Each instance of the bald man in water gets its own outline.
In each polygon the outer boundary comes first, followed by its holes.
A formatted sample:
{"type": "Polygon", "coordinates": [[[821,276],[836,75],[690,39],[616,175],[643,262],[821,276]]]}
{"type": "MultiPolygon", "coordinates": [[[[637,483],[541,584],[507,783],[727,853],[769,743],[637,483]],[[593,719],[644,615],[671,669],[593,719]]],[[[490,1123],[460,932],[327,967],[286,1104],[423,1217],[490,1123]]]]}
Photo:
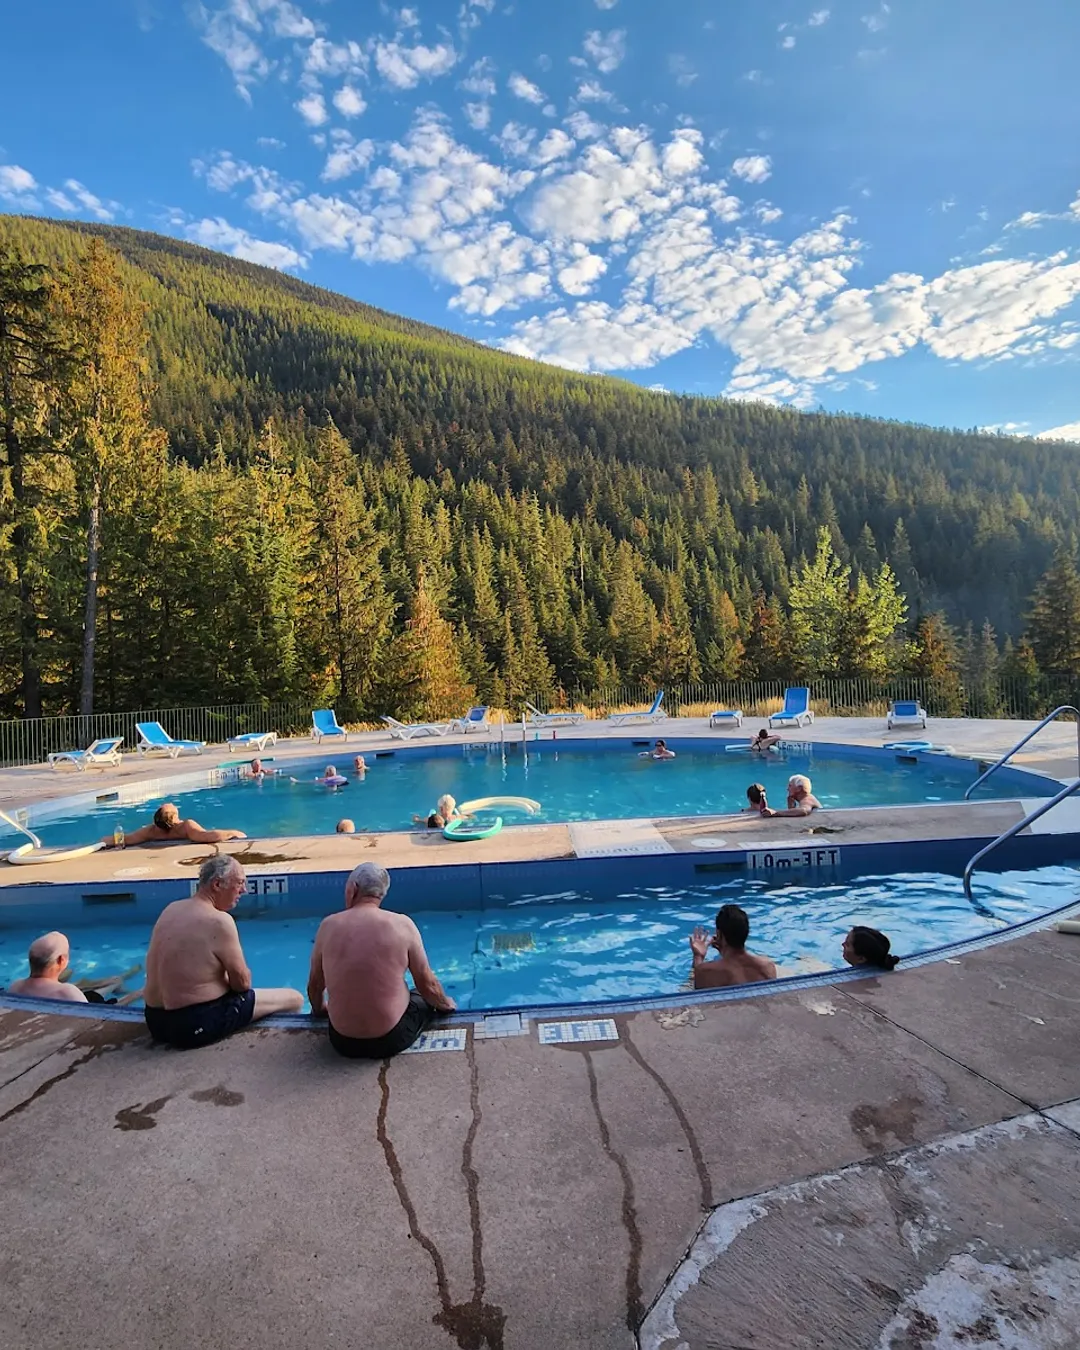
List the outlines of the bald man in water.
{"type": "Polygon", "coordinates": [[[60,977],[69,964],[70,946],[67,937],[58,931],[52,931],[36,939],[30,946],[28,954],[30,973],[29,977],[16,981],[9,986],[6,992],[15,995],[84,1003],[88,1001],[82,990],[72,984],[61,982],[60,977]]]}
{"type": "Polygon", "coordinates": [[[430,967],[417,926],[407,915],[384,911],[381,906],[390,885],[389,872],[374,863],[362,863],[354,869],[346,884],[344,911],[325,918],[318,931],[312,955],[307,993],[313,1016],[329,1016],[329,1040],[334,1049],[344,1057],[382,1059],[399,1053],[413,1044],[435,1011],[449,1012],[456,1008],[430,967]],[[416,988],[411,992],[405,982],[406,969],[412,976],[416,988]]]}

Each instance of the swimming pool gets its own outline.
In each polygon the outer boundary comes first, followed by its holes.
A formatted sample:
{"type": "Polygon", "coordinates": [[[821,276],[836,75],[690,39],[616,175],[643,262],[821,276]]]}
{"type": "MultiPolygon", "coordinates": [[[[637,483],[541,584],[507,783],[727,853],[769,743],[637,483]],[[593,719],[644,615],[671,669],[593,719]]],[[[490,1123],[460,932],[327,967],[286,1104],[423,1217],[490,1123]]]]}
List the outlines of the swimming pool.
{"type": "MultiPolygon", "coordinates": [[[[612,892],[529,894],[488,909],[413,909],[432,963],[448,991],[463,1010],[560,1005],[597,1000],[624,1000],[678,993],[690,972],[689,934],[698,923],[711,928],[719,905],[736,902],[748,912],[751,924],[750,948],[776,960],[783,974],[803,974],[821,968],[841,968],[840,946],[847,929],[857,922],[884,930],[902,957],[989,934],[1057,908],[1080,890],[1080,869],[1068,865],[980,876],[978,908],[967,904],[957,876],[931,872],[810,882],[736,876],[675,886],[628,887],[612,892]]],[[[241,939],[256,984],[305,988],[312,941],[321,917],[341,906],[339,882],[283,914],[246,900],[237,913],[241,939]]],[[[77,976],[93,978],[125,971],[144,962],[151,922],[65,922],[77,976]]],[[[44,913],[38,922],[0,928],[0,986],[25,974],[25,949],[49,923],[44,913]]]]}
{"type": "MultiPolygon", "coordinates": [[[[147,821],[154,808],[167,798],[206,827],[237,828],[253,838],[334,833],[337,820],[348,816],[362,833],[410,829],[413,815],[426,815],[445,791],[460,801],[498,795],[524,796],[541,802],[541,813],[527,818],[506,813],[506,823],[691,816],[737,811],[746,805],[745,787],[756,780],[766,787],[771,804],[783,806],[787,779],[793,772],[811,775],[815,793],[825,806],[866,806],[959,801],[982,766],[976,761],[937,755],[901,755],[871,748],[794,743],[777,754],[750,755],[742,742],[668,737],[678,758],[661,762],[639,757],[650,741],[541,741],[502,747],[497,743],[366,752],[369,769],[361,779],[352,772],[352,753],[341,746],[314,759],[263,761],[283,774],[259,781],[241,777],[235,765],[145,785],[131,784],[74,802],[45,802],[31,809],[28,821],[48,845],[77,845],[111,833],[118,823],[128,832],[147,821]],[[313,781],[332,762],[351,780],[347,787],[331,791],[313,781]]],[[[978,792],[979,798],[1050,795],[1059,785],[1040,775],[1006,767],[978,792]]],[[[0,821],[0,846],[13,840],[13,832],[0,821]]]]}

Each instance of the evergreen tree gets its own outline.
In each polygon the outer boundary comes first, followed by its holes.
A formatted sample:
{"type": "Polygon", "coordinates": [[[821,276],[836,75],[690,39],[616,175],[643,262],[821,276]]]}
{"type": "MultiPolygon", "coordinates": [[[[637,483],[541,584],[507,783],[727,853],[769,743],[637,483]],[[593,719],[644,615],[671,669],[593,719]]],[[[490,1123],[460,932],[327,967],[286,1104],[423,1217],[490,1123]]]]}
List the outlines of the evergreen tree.
{"type": "Polygon", "coordinates": [[[453,628],[442,616],[427,592],[425,568],[421,565],[416,576],[414,594],[403,631],[393,640],[386,665],[383,698],[405,719],[461,717],[474,700],[475,690],[467,678],[453,628]]]}
{"type": "Polygon", "coordinates": [[[1039,667],[1046,673],[1076,675],[1080,670],[1080,579],[1072,553],[1062,548],[1056,551],[1051,566],[1038,583],[1032,596],[1028,625],[1029,639],[1039,667]]]}
{"type": "Polygon", "coordinates": [[[943,614],[936,612],[920,617],[916,624],[909,650],[909,673],[932,683],[932,693],[927,695],[927,711],[936,716],[960,716],[963,710],[963,698],[959,666],[959,653],[954,633],[943,614]]]}
{"type": "Polygon", "coordinates": [[[834,555],[829,528],[823,526],[819,529],[814,559],[802,568],[792,582],[788,597],[792,653],[797,672],[804,678],[814,678],[835,673],[839,657],[842,629],[849,609],[848,588],[850,569],[834,555]]]}

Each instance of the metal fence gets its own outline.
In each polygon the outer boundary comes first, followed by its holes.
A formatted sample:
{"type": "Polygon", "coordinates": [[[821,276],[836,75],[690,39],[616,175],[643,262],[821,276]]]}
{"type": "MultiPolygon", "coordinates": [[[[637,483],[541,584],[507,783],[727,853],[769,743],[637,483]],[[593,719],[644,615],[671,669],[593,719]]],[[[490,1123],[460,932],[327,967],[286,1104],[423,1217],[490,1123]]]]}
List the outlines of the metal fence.
{"type": "Polygon", "coordinates": [[[138,742],[136,723],[158,721],[173,738],[219,743],[246,731],[275,731],[286,734],[309,730],[311,725],[311,708],[307,702],[272,702],[213,707],[192,707],[50,717],[0,722],[0,764],[7,766],[42,763],[50,752],[86,747],[96,739],[120,736],[124,738],[123,751],[135,750],[138,742]]]}
{"type": "MultiPolygon", "coordinates": [[[[307,732],[311,724],[311,707],[307,702],[290,701],[210,707],[191,707],[51,717],[0,722],[0,766],[42,763],[52,751],[84,748],[97,738],[123,736],[125,751],[137,746],[136,722],[158,721],[175,738],[220,743],[241,732],[274,730],[284,735],[307,732]]],[[[932,717],[1038,719],[1060,704],[1080,704],[1080,675],[1007,680],[995,678],[965,685],[957,680],[939,681],[902,677],[883,682],[861,679],[829,679],[810,681],[811,706],[819,716],[884,717],[892,700],[916,698],[932,717]]],[[[784,703],[784,680],[689,684],[665,687],[664,710],[671,716],[706,716],[715,709],[741,709],[748,720],[765,717],[784,703]]],[[[649,707],[656,692],[652,686],[632,685],[573,692],[550,706],[570,706],[600,718],[614,711],[649,707]]],[[[519,707],[504,714],[511,722],[522,715],[519,707]]]]}

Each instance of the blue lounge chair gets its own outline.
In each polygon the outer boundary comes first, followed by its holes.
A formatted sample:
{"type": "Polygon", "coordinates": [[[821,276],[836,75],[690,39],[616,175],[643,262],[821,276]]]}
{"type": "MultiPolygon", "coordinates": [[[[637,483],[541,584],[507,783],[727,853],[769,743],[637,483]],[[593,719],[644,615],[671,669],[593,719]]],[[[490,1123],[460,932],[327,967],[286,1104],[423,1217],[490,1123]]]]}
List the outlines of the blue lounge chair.
{"type": "Polygon", "coordinates": [[[920,705],[917,700],[896,700],[891,704],[887,719],[887,727],[890,731],[895,726],[920,726],[926,729],[927,723],[927,713],[920,705]]]}
{"type": "Polygon", "coordinates": [[[586,721],[586,713],[573,711],[543,712],[526,700],[525,705],[530,720],[538,726],[578,725],[586,721]]]}
{"type": "Polygon", "coordinates": [[[407,724],[388,716],[383,716],[381,720],[388,725],[390,737],[406,741],[411,740],[414,736],[421,735],[446,736],[454,724],[453,722],[439,723],[425,723],[407,724]]]}
{"type": "Polygon", "coordinates": [[[102,768],[121,765],[122,759],[119,748],[123,741],[123,737],[96,739],[86,750],[78,750],[49,753],[48,762],[53,769],[59,769],[69,764],[81,773],[89,767],[98,767],[102,768]]]}
{"type": "Polygon", "coordinates": [[[313,710],[312,715],[313,728],[312,733],[314,740],[318,743],[324,738],[337,738],[348,739],[348,732],[337,722],[335,709],[323,709],[321,710],[313,710]]]}
{"type": "Polygon", "coordinates": [[[709,715],[709,729],[722,725],[733,725],[741,728],[743,718],[743,710],[716,710],[709,715]]]}
{"type": "Polygon", "coordinates": [[[769,727],[792,725],[799,727],[814,723],[814,713],[809,707],[810,692],[807,686],[785,689],[785,706],[780,712],[770,715],[768,719],[769,727]]]}
{"type": "Polygon", "coordinates": [[[622,725],[629,722],[657,722],[665,719],[667,714],[660,710],[665,692],[661,689],[657,693],[652,704],[648,709],[617,713],[609,715],[608,722],[612,725],[622,725]]]}
{"type": "Polygon", "coordinates": [[[136,723],[139,740],[137,749],[140,756],[162,755],[174,759],[184,752],[201,754],[207,743],[172,738],[164,729],[159,722],[136,723]]]}
{"type": "Polygon", "coordinates": [[[471,708],[463,718],[455,719],[452,724],[453,730],[467,733],[476,730],[490,730],[490,724],[487,718],[488,706],[484,705],[471,708]]]}
{"type": "Polygon", "coordinates": [[[228,738],[228,744],[230,748],[262,752],[269,746],[276,745],[278,737],[276,732],[265,733],[249,732],[236,735],[228,738]]]}

